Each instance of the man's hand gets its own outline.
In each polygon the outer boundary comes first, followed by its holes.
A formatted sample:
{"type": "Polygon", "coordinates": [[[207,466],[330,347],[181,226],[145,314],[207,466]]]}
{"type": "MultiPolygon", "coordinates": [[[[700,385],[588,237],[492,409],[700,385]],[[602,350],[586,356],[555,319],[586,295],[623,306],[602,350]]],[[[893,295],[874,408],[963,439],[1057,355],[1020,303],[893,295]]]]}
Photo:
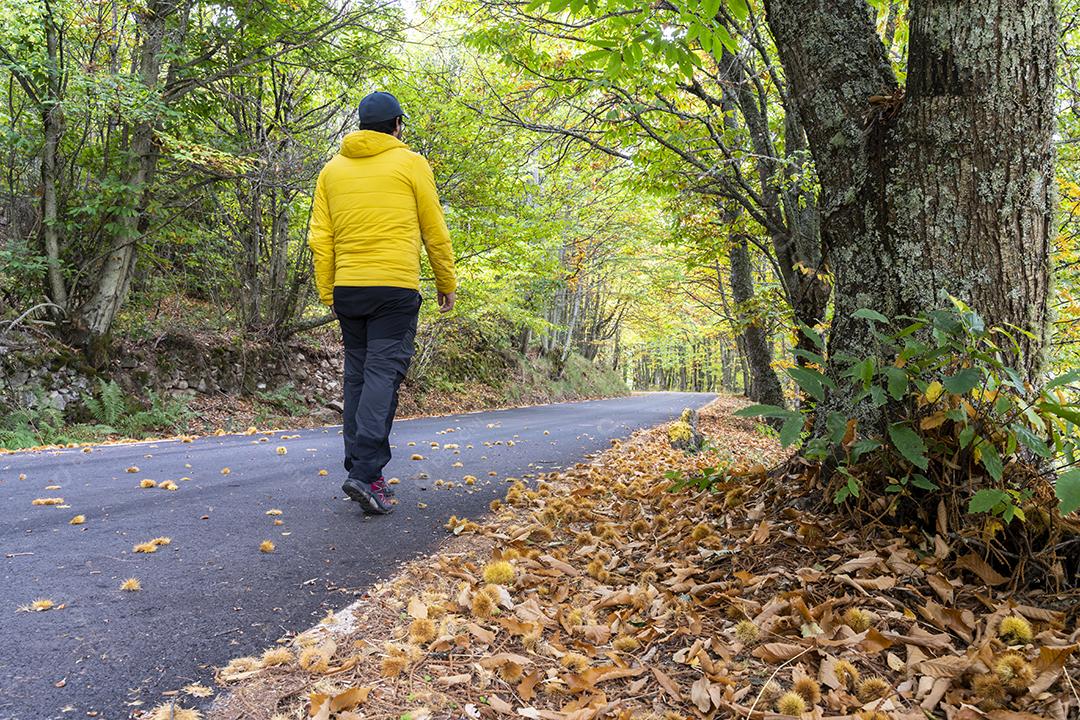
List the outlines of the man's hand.
{"type": "Polygon", "coordinates": [[[439,292],[437,295],[437,300],[440,312],[445,313],[450,312],[454,307],[456,299],[456,292],[445,293],[439,292]]]}

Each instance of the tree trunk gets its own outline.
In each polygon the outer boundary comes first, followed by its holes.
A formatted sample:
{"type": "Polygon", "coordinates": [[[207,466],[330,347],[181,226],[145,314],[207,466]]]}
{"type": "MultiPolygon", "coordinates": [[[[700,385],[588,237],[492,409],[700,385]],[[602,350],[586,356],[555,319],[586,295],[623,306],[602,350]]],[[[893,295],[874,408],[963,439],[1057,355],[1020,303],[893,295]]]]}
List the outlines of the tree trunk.
{"type": "MultiPolygon", "coordinates": [[[[949,294],[967,302],[993,326],[1015,326],[1032,335],[1021,337],[1024,372],[1034,377],[1041,365],[1046,334],[1049,251],[1052,205],[1052,145],[1057,27],[1054,0],[988,0],[982,3],[960,3],[947,0],[912,0],[906,98],[897,82],[875,30],[870,8],[864,0],[765,0],[768,19],[806,133],[822,187],[824,213],[822,232],[835,285],[835,310],[828,350],[833,361],[846,355],[858,358],[876,354],[877,345],[868,323],[850,316],[864,306],[889,316],[921,314],[947,305],[949,294]]],[[[851,407],[850,398],[831,398],[830,406],[871,420],[869,409],[851,407]]]]}
{"type": "MultiPolygon", "coordinates": [[[[118,218],[117,229],[113,235],[108,254],[99,272],[94,294],[81,310],[79,324],[84,343],[92,360],[102,359],[113,323],[126,297],[135,263],[136,248],[140,235],[147,227],[145,208],[149,198],[149,188],[158,159],[154,138],[156,117],[151,116],[139,120],[133,127],[129,151],[131,165],[124,182],[130,188],[134,206],[118,218]]],[[[148,92],[155,93],[159,83],[167,17],[176,10],[176,3],[166,1],[152,2],[138,20],[143,40],[139,50],[138,79],[148,92]]]]}
{"type": "Polygon", "coordinates": [[[829,291],[818,272],[823,264],[820,230],[820,216],[816,197],[802,188],[799,176],[804,172],[802,155],[807,146],[804,132],[794,109],[785,112],[784,159],[779,159],[767,117],[740,58],[725,50],[721,59],[721,65],[730,82],[723,90],[722,106],[725,111],[724,126],[730,130],[739,127],[733,111],[737,109],[743,120],[755,153],[754,162],[760,184],[762,209],[770,221],[766,227],[775,252],[781,285],[797,321],[811,327],[824,320],[829,291]]]}
{"type": "MultiPolygon", "coordinates": [[[[743,341],[751,376],[748,392],[750,399],[760,403],[771,404],[784,407],[784,399],[782,387],[772,366],[772,352],[768,334],[756,318],[751,318],[742,333],[743,341]]],[[[752,300],[754,294],[752,272],[747,242],[744,237],[734,236],[730,252],[732,295],[737,305],[737,310],[741,315],[745,304],[752,300]]]]}
{"type": "Polygon", "coordinates": [[[42,180],[42,236],[48,266],[47,275],[51,301],[66,312],[68,303],[67,291],[60,262],[60,223],[57,196],[59,169],[59,144],[63,133],[64,117],[62,102],[62,61],[60,56],[58,28],[53,16],[51,3],[45,2],[44,27],[48,60],[46,94],[42,107],[42,117],[44,141],[42,152],[41,176],[42,180]]]}

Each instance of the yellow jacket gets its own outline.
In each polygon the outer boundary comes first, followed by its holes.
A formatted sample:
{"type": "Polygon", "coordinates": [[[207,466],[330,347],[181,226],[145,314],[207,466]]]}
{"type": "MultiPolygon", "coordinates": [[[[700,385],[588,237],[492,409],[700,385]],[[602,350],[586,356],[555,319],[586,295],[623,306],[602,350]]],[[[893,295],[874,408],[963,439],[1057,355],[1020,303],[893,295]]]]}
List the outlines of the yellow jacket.
{"type": "Polygon", "coordinates": [[[322,303],[332,305],[334,286],[386,286],[419,289],[421,239],[435,275],[438,292],[449,293],[456,289],[453,250],[430,166],[423,156],[413,152],[399,139],[385,133],[363,130],[346,135],[339,153],[325,165],[317,180],[308,239],[314,258],[315,281],[322,303]]]}

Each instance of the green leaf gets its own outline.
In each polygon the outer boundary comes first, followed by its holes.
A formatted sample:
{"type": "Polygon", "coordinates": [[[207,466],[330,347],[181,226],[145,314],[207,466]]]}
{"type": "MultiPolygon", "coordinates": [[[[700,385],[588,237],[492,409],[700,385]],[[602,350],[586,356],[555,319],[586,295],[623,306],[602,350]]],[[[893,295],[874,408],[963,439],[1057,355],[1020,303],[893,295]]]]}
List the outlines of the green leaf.
{"type": "Polygon", "coordinates": [[[958,395],[966,394],[980,384],[982,379],[980,370],[976,368],[966,368],[953,375],[944,379],[942,383],[946,390],[951,393],[958,395]]]}
{"type": "Polygon", "coordinates": [[[961,431],[958,438],[961,448],[965,448],[973,441],[975,434],[975,430],[973,426],[967,425],[961,431]]]}
{"type": "Polygon", "coordinates": [[[1000,482],[1003,474],[1003,464],[996,447],[988,441],[984,441],[980,448],[982,464],[990,474],[993,479],[1000,482]]]}
{"type": "MultiPolygon", "coordinates": [[[[798,323],[800,331],[820,350],[825,350],[825,344],[823,339],[819,333],[809,326],[800,321],[798,323]]],[[[823,365],[825,363],[819,363],[823,365]]]]}
{"type": "Polygon", "coordinates": [[[1074,468],[1060,475],[1055,484],[1055,492],[1060,501],[1059,510],[1063,516],[1080,509],[1080,468],[1074,468]]]}
{"type": "Polygon", "coordinates": [[[876,311],[866,308],[859,308],[851,315],[856,318],[869,320],[875,322],[886,324],[890,322],[887,317],[876,311]]]}
{"type": "Polygon", "coordinates": [[[798,441],[805,425],[805,419],[800,413],[796,413],[784,421],[779,432],[779,440],[784,447],[788,447],[798,441]]]}
{"type": "Polygon", "coordinates": [[[850,492],[847,486],[843,484],[837,491],[835,495],[833,500],[834,504],[838,505],[844,502],[847,498],[850,492]]]}
{"type": "Polygon", "coordinates": [[[596,61],[606,60],[610,51],[605,49],[598,49],[583,54],[577,60],[583,64],[589,65],[600,64],[596,61]]]}
{"type": "Polygon", "coordinates": [[[1080,382],[1080,368],[1071,370],[1056,377],[1047,382],[1043,389],[1049,390],[1064,385],[1080,382]]]}
{"type": "Polygon", "coordinates": [[[809,368],[792,367],[786,369],[787,374],[795,380],[802,390],[810,394],[820,402],[824,401],[825,395],[824,386],[835,388],[835,383],[820,372],[809,368]]]}
{"type": "Polygon", "coordinates": [[[703,17],[711,20],[715,18],[719,10],[721,4],[720,0],[704,0],[701,4],[701,13],[703,17]]]}
{"type": "Polygon", "coordinates": [[[778,406],[766,404],[755,404],[735,411],[733,415],[737,417],[759,417],[782,418],[789,418],[794,412],[778,406]]]}
{"type": "Polygon", "coordinates": [[[888,391],[891,397],[895,400],[901,400],[907,392],[908,382],[907,374],[904,369],[893,366],[888,366],[884,371],[887,378],[888,391]]]}
{"type": "Polygon", "coordinates": [[[851,368],[852,377],[861,381],[864,387],[868,387],[873,378],[875,370],[875,364],[874,359],[867,357],[851,368]]]}
{"type": "Polygon", "coordinates": [[[993,488],[985,488],[976,492],[969,502],[968,513],[981,513],[990,511],[1001,503],[1008,500],[1008,495],[1005,491],[993,488]]]}
{"type": "Polygon", "coordinates": [[[794,356],[803,358],[808,361],[822,367],[826,365],[825,359],[820,354],[800,348],[796,348],[791,351],[794,356]]]}
{"type": "Polygon", "coordinates": [[[939,489],[939,486],[930,480],[925,476],[921,474],[915,474],[912,480],[912,484],[916,487],[930,491],[939,489]]]}
{"type": "Polygon", "coordinates": [[[921,469],[926,470],[929,463],[926,453],[926,446],[922,438],[910,427],[903,423],[896,423],[889,426],[888,433],[893,444],[905,459],[921,469]]]}
{"type": "Polygon", "coordinates": [[[728,0],[728,7],[732,14],[740,21],[746,21],[749,15],[749,7],[746,0],[728,0]]]}
{"type": "Polygon", "coordinates": [[[853,476],[849,476],[847,482],[847,487],[851,495],[857,498],[859,497],[859,485],[853,476]]]}
{"type": "Polygon", "coordinates": [[[835,411],[828,414],[826,418],[826,427],[828,437],[831,443],[838,444],[842,441],[847,429],[847,419],[845,415],[835,411]]]}
{"type": "Polygon", "coordinates": [[[721,42],[728,51],[734,54],[738,51],[738,45],[737,41],[730,33],[727,28],[721,25],[717,25],[713,30],[713,37],[721,42]]]}
{"type": "Polygon", "coordinates": [[[1037,455],[1044,458],[1051,458],[1051,452],[1045,441],[1024,425],[1019,423],[1015,423],[1010,426],[1021,443],[1037,455]]]}
{"type": "Polygon", "coordinates": [[[1044,402],[1040,404],[1040,411],[1048,412],[1072,423],[1080,427],[1080,410],[1064,406],[1051,402],[1044,402]]]}
{"type": "Polygon", "coordinates": [[[875,451],[881,447],[881,442],[873,439],[864,438],[855,442],[851,449],[852,460],[857,461],[863,455],[869,452],[875,451]]]}

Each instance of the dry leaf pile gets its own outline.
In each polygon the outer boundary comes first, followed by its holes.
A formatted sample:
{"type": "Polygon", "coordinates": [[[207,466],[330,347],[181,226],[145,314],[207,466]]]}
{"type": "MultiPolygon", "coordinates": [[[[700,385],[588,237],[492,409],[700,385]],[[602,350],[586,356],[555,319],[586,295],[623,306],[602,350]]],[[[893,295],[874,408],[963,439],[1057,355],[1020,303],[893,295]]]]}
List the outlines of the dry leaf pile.
{"type": "Polygon", "coordinates": [[[239,658],[219,672],[219,681],[233,687],[213,708],[214,718],[319,718],[400,717],[589,720],[596,718],[765,718],[780,715],[874,720],[927,718],[1015,720],[1075,718],[1080,710],[1077,596],[1009,595],[1001,578],[976,556],[955,557],[942,537],[911,538],[881,529],[860,538],[833,513],[815,514],[817,503],[797,477],[768,478],[763,469],[782,458],[777,444],[754,431],[752,423],[729,417],[740,401],[722,398],[702,413],[700,430],[713,442],[708,451],[691,457],[672,449],[662,428],[639,434],[593,461],[528,486],[516,482],[486,520],[451,519],[447,526],[457,534],[438,554],[407,566],[395,580],[374,589],[369,598],[259,658],[239,658]],[[715,492],[671,491],[663,473],[674,468],[688,473],[727,460],[740,470],[715,492]]]}

